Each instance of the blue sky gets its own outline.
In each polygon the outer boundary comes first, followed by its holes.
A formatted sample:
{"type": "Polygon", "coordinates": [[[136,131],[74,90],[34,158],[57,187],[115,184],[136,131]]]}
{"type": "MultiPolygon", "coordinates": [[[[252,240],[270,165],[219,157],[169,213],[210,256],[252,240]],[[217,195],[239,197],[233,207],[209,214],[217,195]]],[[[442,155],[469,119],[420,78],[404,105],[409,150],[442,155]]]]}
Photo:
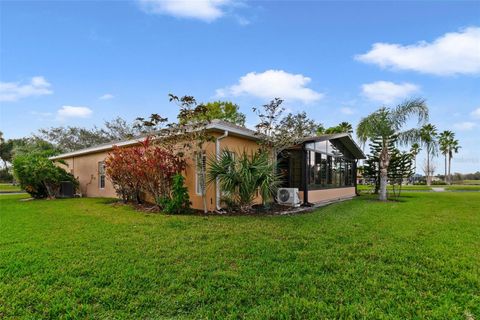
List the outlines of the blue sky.
{"type": "MultiPolygon", "coordinates": [[[[259,2],[226,0],[182,1],[142,1],[27,1],[0,1],[0,128],[7,138],[26,136],[40,128],[61,125],[93,126],[118,116],[131,120],[156,112],[174,119],[176,107],[168,102],[168,93],[195,95],[199,101],[222,99],[235,101],[246,115],[249,126],[257,121],[250,108],[260,105],[277,96],[285,98],[285,106],[292,111],[306,111],[311,117],[327,126],[347,120],[355,125],[359,119],[383,105],[392,106],[409,97],[425,97],[430,108],[432,121],[441,130],[454,130],[463,147],[453,163],[453,171],[468,172],[480,170],[480,2],[435,2],[431,1],[379,2],[263,1],[259,2]]],[[[437,172],[442,172],[442,160],[438,159],[437,172]]]]}

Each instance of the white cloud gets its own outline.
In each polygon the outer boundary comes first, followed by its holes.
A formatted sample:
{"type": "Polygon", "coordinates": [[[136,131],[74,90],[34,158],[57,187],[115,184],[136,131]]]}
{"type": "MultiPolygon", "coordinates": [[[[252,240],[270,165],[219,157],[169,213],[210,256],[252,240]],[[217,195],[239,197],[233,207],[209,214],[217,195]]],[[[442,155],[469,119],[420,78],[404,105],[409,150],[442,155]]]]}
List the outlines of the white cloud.
{"type": "Polygon", "coordinates": [[[376,101],[387,104],[406,98],[410,95],[414,93],[419,91],[419,86],[409,83],[405,83],[397,84],[392,82],[384,81],[378,81],[371,83],[362,85],[362,91],[364,96],[371,100],[376,101]]]}
{"type": "Polygon", "coordinates": [[[473,129],[477,124],[473,122],[465,121],[466,122],[455,123],[453,126],[455,129],[463,131],[467,131],[473,129]]]}
{"type": "Polygon", "coordinates": [[[438,75],[471,74],[480,74],[480,27],[470,27],[457,32],[447,33],[430,43],[422,41],[412,45],[408,45],[404,46],[399,44],[381,43],[375,43],[370,51],[364,54],[354,57],[358,60],[367,63],[376,64],[383,68],[389,68],[401,70],[411,70],[423,73],[438,75]]]}
{"type": "Polygon", "coordinates": [[[355,110],[349,107],[342,107],[340,110],[341,113],[345,115],[351,115],[355,113],[355,110]]]}
{"type": "Polygon", "coordinates": [[[475,110],[471,112],[471,115],[476,118],[479,118],[480,120],[480,107],[475,110]]]}
{"type": "Polygon", "coordinates": [[[311,81],[311,79],[300,74],[294,74],[288,73],[282,70],[268,70],[262,73],[251,72],[241,77],[237,84],[216,91],[217,97],[249,95],[264,99],[271,99],[278,97],[287,100],[294,100],[306,103],[314,102],[320,100],[324,95],[306,87],[311,81]]]}
{"type": "Polygon", "coordinates": [[[40,76],[32,77],[28,84],[23,84],[16,82],[0,82],[0,101],[16,101],[23,98],[34,96],[48,95],[54,92],[50,89],[51,85],[45,78],[40,76]]]}
{"type": "Polygon", "coordinates": [[[228,6],[234,5],[234,1],[230,0],[138,0],[141,9],[148,13],[170,15],[179,18],[186,18],[197,19],[208,22],[211,22],[223,16],[225,13],[224,9],[228,6]]]}
{"type": "Polygon", "coordinates": [[[106,94],[105,94],[99,97],[100,100],[109,100],[114,98],[114,95],[108,93],[106,94]]]}
{"type": "Polygon", "coordinates": [[[73,106],[62,106],[57,112],[57,119],[62,120],[64,120],[68,118],[86,118],[90,116],[93,112],[90,108],[86,107],[78,106],[79,107],[73,106]]]}

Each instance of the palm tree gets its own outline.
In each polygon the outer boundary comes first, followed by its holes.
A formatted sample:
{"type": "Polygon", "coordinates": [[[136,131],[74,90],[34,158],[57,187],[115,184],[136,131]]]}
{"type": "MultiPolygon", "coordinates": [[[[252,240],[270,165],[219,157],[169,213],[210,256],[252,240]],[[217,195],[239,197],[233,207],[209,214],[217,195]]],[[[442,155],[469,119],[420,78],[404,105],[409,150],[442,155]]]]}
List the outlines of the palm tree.
{"type": "Polygon", "coordinates": [[[448,159],[448,183],[451,184],[451,160],[453,157],[453,153],[458,153],[458,152],[461,147],[459,144],[459,141],[456,139],[454,139],[454,133],[451,140],[449,144],[448,159]]]}
{"type": "Polygon", "coordinates": [[[340,133],[346,133],[353,134],[353,125],[348,122],[342,122],[337,126],[338,128],[340,133]]]}
{"type": "Polygon", "coordinates": [[[428,119],[428,108],[424,99],[411,99],[393,108],[389,108],[383,107],[374,112],[366,117],[361,119],[357,127],[357,136],[363,145],[368,139],[379,139],[381,143],[381,150],[379,156],[380,182],[379,200],[383,201],[387,201],[387,188],[388,168],[391,156],[389,148],[389,142],[393,139],[398,139],[399,143],[404,144],[416,142],[419,138],[421,131],[417,128],[413,128],[402,132],[402,128],[412,116],[416,117],[419,125],[428,119]]]}
{"type": "Polygon", "coordinates": [[[439,134],[438,139],[439,148],[440,152],[444,155],[444,178],[445,184],[447,181],[447,158],[449,154],[450,146],[452,140],[454,136],[454,132],[447,130],[445,130],[439,134]]]}
{"type": "Polygon", "coordinates": [[[212,158],[209,160],[208,183],[214,183],[218,179],[222,191],[226,194],[223,199],[243,210],[249,210],[253,203],[258,190],[265,206],[273,197],[279,184],[280,185],[282,177],[275,172],[273,164],[269,160],[269,155],[265,152],[257,152],[249,155],[246,151],[236,155],[225,148],[222,152],[219,158],[212,158]]]}
{"type": "Polygon", "coordinates": [[[430,186],[433,173],[431,162],[433,158],[437,153],[438,144],[437,139],[437,129],[435,125],[429,124],[425,124],[420,130],[420,139],[422,144],[426,149],[427,156],[426,161],[426,175],[427,185],[430,186]]]}
{"type": "Polygon", "coordinates": [[[412,155],[414,162],[414,170],[415,172],[417,167],[416,164],[416,158],[419,153],[421,150],[420,145],[416,142],[411,145],[410,154],[412,155]]]}
{"type": "Polygon", "coordinates": [[[322,134],[329,134],[344,133],[353,134],[353,129],[352,125],[348,122],[341,122],[340,124],[336,126],[330,127],[326,129],[321,132],[318,133],[322,134]]]}

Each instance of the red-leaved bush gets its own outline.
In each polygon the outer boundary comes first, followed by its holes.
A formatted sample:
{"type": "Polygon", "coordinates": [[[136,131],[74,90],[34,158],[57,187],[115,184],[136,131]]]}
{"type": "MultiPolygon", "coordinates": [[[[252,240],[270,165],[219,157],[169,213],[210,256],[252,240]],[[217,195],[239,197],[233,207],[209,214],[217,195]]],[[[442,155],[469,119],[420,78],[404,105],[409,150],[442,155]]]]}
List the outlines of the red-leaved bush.
{"type": "Polygon", "coordinates": [[[116,147],[109,153],[105,162],[107,176],[112,182],[116,191],[122,198],[125,201],[136,198],[138,199],[138,194],[142,191],[151,196],[157,205],[161,206],[162,200],[170,197],[173,176],[178,173],[184,170],[186,166],[185,160],[181,158],[173,152],[157,145],[152,144],[151,139],[147,137],[140,145],[131,147],[116,147]]]}

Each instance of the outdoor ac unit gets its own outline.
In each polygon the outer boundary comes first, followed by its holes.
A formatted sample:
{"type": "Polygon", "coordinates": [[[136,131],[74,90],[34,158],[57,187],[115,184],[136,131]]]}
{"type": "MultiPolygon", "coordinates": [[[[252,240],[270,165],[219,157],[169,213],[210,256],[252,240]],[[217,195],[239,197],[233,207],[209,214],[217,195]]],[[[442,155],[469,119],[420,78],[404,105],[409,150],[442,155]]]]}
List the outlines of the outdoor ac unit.
{"type": "Polygon", "coordinates": [[[286,205],[295,206],[295,207],[300,205],[300,202],[298,194],[298,188],[279,188],[277,192],[277,200],[279,204],[286,205]]]}

